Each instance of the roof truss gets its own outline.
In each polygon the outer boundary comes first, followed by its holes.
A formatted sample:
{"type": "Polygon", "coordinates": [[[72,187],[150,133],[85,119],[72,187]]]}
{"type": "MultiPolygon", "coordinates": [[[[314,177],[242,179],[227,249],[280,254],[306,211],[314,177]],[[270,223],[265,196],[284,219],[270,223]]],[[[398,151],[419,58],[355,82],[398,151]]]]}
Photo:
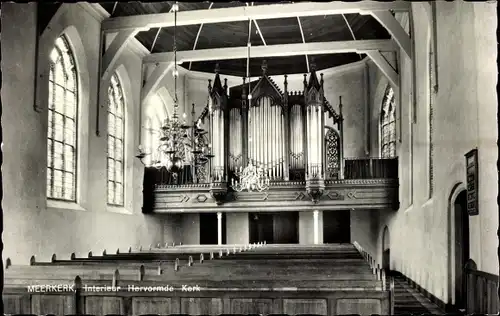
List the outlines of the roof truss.
{"type": "MultiPolygon", "coordinates": [[[[290,17],[317,16],[340,14],[369,14],[373,12],[386,11],[390,10],[397,11],[409,11],[411,4],[405,1],[383,2],[372,1],[350,2],[333,1],[324,3],[318,2],[304,2],[288,4],[278,4],[211,9],[212,10],[200,10],[182,11],[177,13],[177,26],[194,25],[213,23],[221,23],[239,21],[282,18],[290,17]]],[[[137,28],[138,29],[145,29],[165,27],[174,27],[174,13],[159,13],[153,14],[109,18],[103,21],[101,29],[105,32],[116,32],[123,29],[137,28]]]]}
{"type": "MultiPolygon", "coordinates": [[[[342,41],[301,43],[260,46],[252,46],[251,50],[252,58],[304,55],[328,54],[341,53],[364,53],[371,50],[388,51],[394,51],[399,47],[391,40],[360,40],[356,41],[342,41]]],[[[213,60],[222,60],[246,58],[248,53],[248,46],[236,47],[193,50],[177,52],[177,63],[213,60]]],[[[148,55],[143,58],[143,63],[166,63],[173,62],[174,58],[173,53],[157,53],[148,55]]]]}
{"type": "Polygon", "coordinates": [[[408,34],[401,25],[392,14],[388,11],[379,11],[375,12],[370,13],[391,35],[396,42],[400,47],[402,51],[404,51],[409,58],[412,59],[411,44],[411,40],[408,34]]]}
{"type": "MultiPolygon", "coordinates": [[[[252,58],[282,56],[327,54],[357,52],[355,53],[366,53],[376,51],[384,51],[382,52],[396,51],[399,47],[391,40],[360,40],[356,41],[341,41],[327,42],[305,43],[258,46],[252,47],[252,58]]],[[[247,58],[248,46],[243,47],[208,49],[189,51],[181,51],[177,52],[177,60],[178,64],[185,62],[213,60],[222,60],[243,58],[247,58]]],[[[142,101],[144,102],[156,88],[160,82],[173,66],[174,58],[173,53],[157,53],[144,57],[143,62],[155,67],[153,71],[146,80],[142,90],[142,101]]]]}
{"type": "Polygon", "coordinates": [[[374,51],[367,51],[366,53],[377,66],[380,70],[386,77],[389,81],[393,88],[396,90],[400,87],[400,79],[399,75],[396,71],[384,57],[380,51],[372,50],[374,51]]]}

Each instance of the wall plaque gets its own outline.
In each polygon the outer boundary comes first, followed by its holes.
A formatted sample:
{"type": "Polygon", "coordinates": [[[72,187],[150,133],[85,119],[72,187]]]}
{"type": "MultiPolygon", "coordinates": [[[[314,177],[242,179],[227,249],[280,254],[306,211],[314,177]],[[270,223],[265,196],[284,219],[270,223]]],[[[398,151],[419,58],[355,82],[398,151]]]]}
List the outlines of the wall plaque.
{"type": "Polygon", "coordinates": [[[466,161],[467,191],[467,211],[470,216],[478,215],[479,212],[478,207],[478,153],[477,149],[474,149],[465,154],[466,161]]]}

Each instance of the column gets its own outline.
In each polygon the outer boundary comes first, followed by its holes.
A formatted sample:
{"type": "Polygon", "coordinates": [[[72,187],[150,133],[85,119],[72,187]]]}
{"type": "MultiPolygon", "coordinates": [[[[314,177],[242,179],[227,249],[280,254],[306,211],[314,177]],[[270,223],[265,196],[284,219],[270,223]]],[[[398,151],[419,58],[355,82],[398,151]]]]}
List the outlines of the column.
{"type": "Polygon", "coordinates": [[[343,111],[343,106],[341,102],[341,96],[339,96],[339,118],[337,123],[338,125],[339,134],[340,138],[339,153],[339,168],[340,166],[339,175],[339,179],[344,179],[344,163],[345,165],[344,156],[344,147],[343,143],[344,143],[343,122],[343,114],[342,109],[343,111]]]}
{"type": "Polygon", "coordinates": [[[314,210],[313,213],[313,236],[314,244],[319,244],[319,212],[318,210],[314,210]]]}
{"type": "Polygon", "coordinates": [[[218,245],[222,245],[222,212],[217,212],[217,216],[218,232],[218,245]]]}

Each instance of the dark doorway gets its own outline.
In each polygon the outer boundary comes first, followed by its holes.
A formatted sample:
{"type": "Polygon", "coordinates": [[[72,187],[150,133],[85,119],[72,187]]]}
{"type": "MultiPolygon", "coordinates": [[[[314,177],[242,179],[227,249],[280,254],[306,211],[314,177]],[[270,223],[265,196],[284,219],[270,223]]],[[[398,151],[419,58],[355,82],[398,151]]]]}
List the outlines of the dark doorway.
{"type": "Polygon", "coordinates": [[[273,213],[249,213],[250,236],[249,237],[251,243],[256,242],[261,242],[266,241],[266,243],[273,243],[274,236],[273,235],[273,213]]]}
{"type": "Polygon", "coordinates": [[[250,243],[266,241],[267,244],[285,243],[298,243],[298,212],[283,212],[279,213],[249,213],[249,217],[250,243]]]}
{"type": "MultiPolygon", "coordinates": [[[[205,245],[218,245],[218,226],[217,213],[200,213],[200,244],[205,245]]],[[[222,213],[222,243],[226,245],[226,218],[225,213],[222,213]]]]}
{"type": "Polygon", "coordinates": [[[298,243],[298,212],[282,212],[274,214],[273,219],[273,243],[278,244],[285,244],[298,243]]]}
{"type": "Polygon", "coordinates": [[[386,225],[383,232],[383,236],[382,245],[383,246],[382,253],[382,268],[387,271],[385,273],[389,272],[390,268],[390,236],[389,231],[387,226],[386,225]]]}
{"type": "Polygon", "coordinates": [[[323,243],[350,243],[350,210],[340,210],[338,211],[323,211],[323,243]]]}
{"type": "Polygon", "coordinates": [[[464,272],[464,267],[470,256],[469,249],[469,220],[467,211],[466,192],[464,189],[457,197],[454,203],[455,225],[455,300],[456,308],[462,309],[466,308],[467,289],[466,286],[466,276],[464,272]]]}

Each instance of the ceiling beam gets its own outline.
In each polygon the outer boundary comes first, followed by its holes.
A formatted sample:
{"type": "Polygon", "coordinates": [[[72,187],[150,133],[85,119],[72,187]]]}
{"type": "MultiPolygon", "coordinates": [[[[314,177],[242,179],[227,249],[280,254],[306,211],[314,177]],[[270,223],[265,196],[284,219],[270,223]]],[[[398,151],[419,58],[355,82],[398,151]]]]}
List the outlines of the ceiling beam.
{"type": "Polygon", "coordinates": [[[380,70],[387,78],[391,84],[395,91],[399,88],[399,84],[400,80],[399,75],[389,63],[378,50],[374,50],[372,51],[367,51],[366,53],[370,58],[377,66],[380,70]]]}
{"type": "MultiPolygon", "coordinates": [[[[356,37],[354,33],[352,28],[351,28],[350,24],[344,14],[342,14],[342,16],[350,32],[352,37],[353,37],[353,40],[356,40],[356,37]]],[[[360,58],[361,61],[364,58],[359,54],[358,54],[360,58]]]]}
{"type": "Polygon", "coordinates": [[[102,58],[102,79],[104,82],[106,78],[109,77],[110,72],[114,69],[116,62],[120,56],[126,45],[139,31],[136,29],[128,29],[119,31],[106,50],[102,58]]]}
{"type": "MultiPolygon", "coordinates": [[[[301,35],[302,39],[302,41],[304,44],[306,43],[304,34],[302,26],[300,19],[300,17],[297,17],[297,19],[301,35]]],[[[305,56],[307,68],[307,71],[309,74],[310,70],[308,55],[306,54],[305,56]]]]}
{"type": "Polygon", "coordinates": [[[378,11],[376,12],[372,12],[370,13],[389,33],[400,47],[407,55],[412,60],[411,46],[411,42],[410,37],[403,27],[389,11],[378,11]]]}
{"type": "MultiPolygon", "coordinates": [[[[328,54],[352,52],[364,53],[373,52],[380,54],[379,51],[395,51],[399,47],[391,40],[360,40],[356,41],[347,41],[325,42],[298,44],[289,44],[262,46],[252,46],[252,58],[279,56],[310,55],[319,54],[328,54]]],[[[143,104],[156,90],[160,82],[171,69],[174,63],[174,58],[173,53],[158,53],[147,56],[143,59],[144,64],[156,64],[154,70],[145,81],[141,93],[141,103],[143,104]]],[[[246,58],[248,53],[248,46],[243,47],[208,49],[189,51],[181,51],[177,52],[177,61],[179,65],[182,62],[246,58]]],[[[386,62],[387,66],[392,69],[390,65],[386,62]]],[[[377,56],[373,57],[378,61],[377,56]]]]}
{"type": "MultiPolygon", "coordinates": [[[[258,24],[256,20],[255,19],[251,20],[253,21],[259,34],[264,45],[267,46],[267,44],[265,40],[258,24]]],[[[253,2],[252,1],[251,6],[253,6],[253,2]]],[[[246,6],[248,6],[248,3],[246,3],[246,6]]]]}
{"type": "MultiPolygon", "coordinates": [[[[200,24],[200,26],[197,33],[193,47],[193,50],[197,49],[196,48],[197,43],[203,27],[204,25],[205,24],[200,24]]],[[[213,4],[213,2],[211,2],[208,8],[209,11],[212,8],[213,4]]],[[[189,65],[189,71],[191,68],[191,62],[189,65]]]]}
{"type": "Polygon", "coordinates": [[[354,40],[356,40],[356,37],[346,17],[345,18],[345,14],[342,14],[342,16],[344,20],[345,21],[348,28],[354,40]]]}
{"type": "MultiPolygon", "coordinates": [[[[157,40],[159,35],[162,28],[160,27],[157,32],[152,44],[150,51],[150,53],[152,53],[157,40]]],[[[172,6],[169,11],[170,13],[172,10],[173,6],[172,6]]]]}
{"type": "MultiPolygon", "coordinates": [[[[314,2],[306,2],[287,4],[277,4],[214,9],[210,10],[195,10],[178,12],[177,17],[177,25],[179,26],[240,21],[266,19],[271,19],[301,16],[319,16],[339,14],[351,14],[360,13],[369,14],[373,12],[393,10],[394,11],[409,11],[411,3],[404,1],[384,2],[372,1],[350,2],[333,1],[328,3],[314,2]]],[[[145,28],[174,27],[174,13],[159,13],[157,14],[151,14],[109,18],[102,22],[102,30],[106,32],[115,32],[122,29],[135,28],[145,28]]]]}
{"type": "Polygon", "coordinates": [[[267,44],[265,40],[258,24],[256,20],[253,20],[254,23],[259,34],[262,41],[265,46],[267,46],[267,44]]]}
{"type": "Polygon", "coordinates": [[[144,104],[147,99],[152,95],[152,92],[156,91],[157,87],[160,82],[174,65],[174,62],[168,63],[162,63],[157,65],[153,71],[147,78],[141,90],[141,104],[144,104]]]}
{"type": "Polygon", "coordinates": [[[118,0],[116,3],[115,1],[112,9],[111,16],[113,15],[116,9],[118,2],[118,0]]]}
{"type": "MultiPolygon", "coordinates": [[[[261,46],[252,46],[251,50],[252,58],[267,57],[273,57],[324,54],[347,53],[364,53],[371,50],[390,51],[394,51],[398,48],[392,40],[359,40],[357,41],[343,41],[302,43],[261,46]]],[[[177,59],[178,63],[199,61],[237,59],[246,58],[248,54],[248,46],[235,47],[181,51],[177,52],[177,59]]],[[[143,58],[143,63],[166,63],[173,62],[173,53],[161,53],[151,54],[143,58]]]]}

